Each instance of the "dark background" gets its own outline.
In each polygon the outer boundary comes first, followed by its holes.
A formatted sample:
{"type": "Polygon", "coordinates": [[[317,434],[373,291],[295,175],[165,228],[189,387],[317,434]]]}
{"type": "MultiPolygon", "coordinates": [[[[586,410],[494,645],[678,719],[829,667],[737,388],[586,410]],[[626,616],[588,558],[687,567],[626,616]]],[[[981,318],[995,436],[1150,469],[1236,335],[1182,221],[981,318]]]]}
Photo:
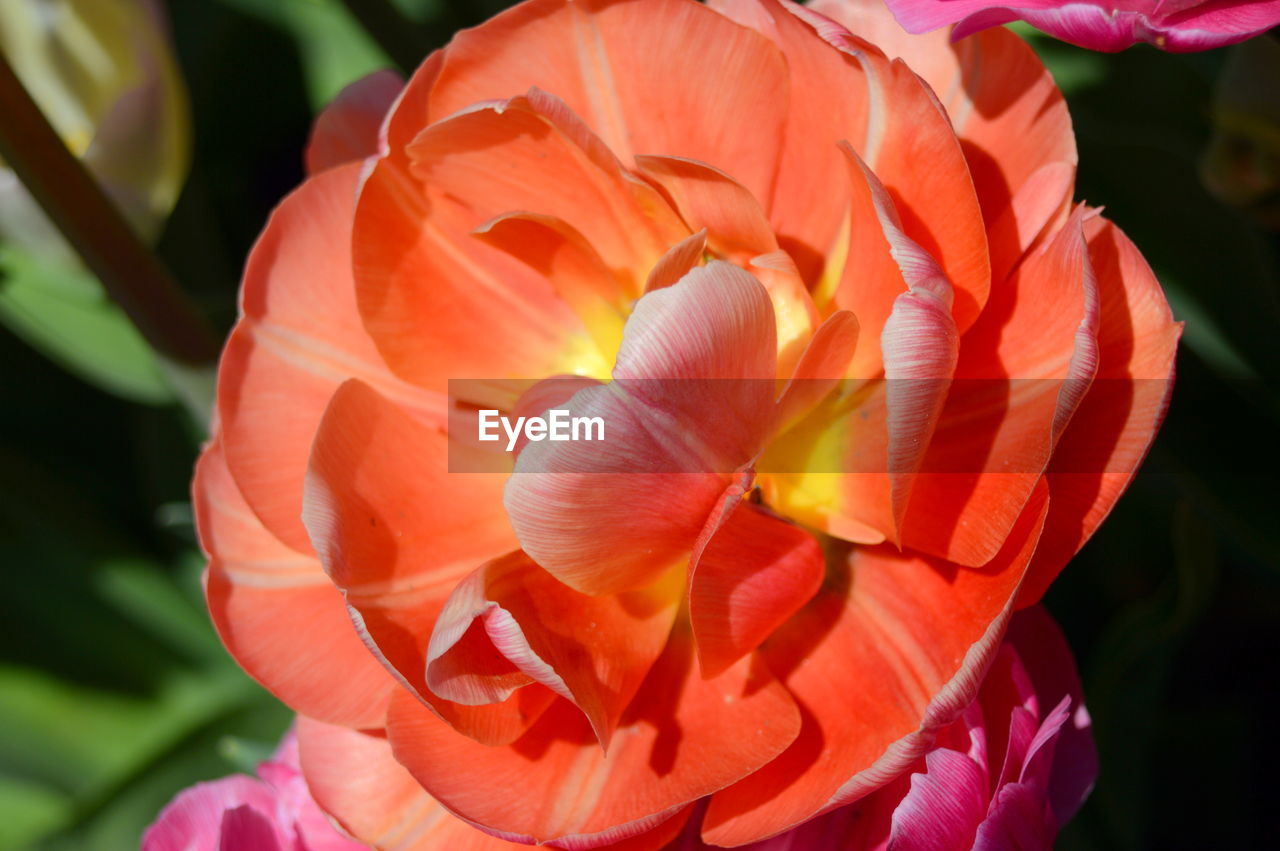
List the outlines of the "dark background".
{"type": "MultiPolygon", "coordinates": [[[[1099,205],[1133,238],[1156,270],[1185,329],[1172,410],[1145,469],[1099,533],[1051,589],[1047,602],[1077,652],[1102,758],[1102,777],[1083,813],[1063,834],[1061,848],[1110,850],[1280,847],[1275,770],[1280,754],[1271,726],[1280,698],[1280,530],[1276,444],[1280,438],[1280,292],[1275,228],[1280,218],[1280,66],[1244,52],[1232,59],[1226,105],[1214,96],[1229,50],[1177,57],[1141,47],[1106,57],[1032,37],[1068,96],[1081,150],[1078,197],[1099,205]]],[[[203,610],[187,487],[201,432],[178,404],[128,402],[70,374],[0,327],[0,803],[0,848],[126,849],[173,794],[190,783],[253,767],[288,723],[287,712],[241,674],[214,638],[203,610]]],[[[301,179],[301,153],[312,115],[346,82],[389,61],[335,0],[181,0],[169,3],[176,47],[191,97],[196,148],[191,176],[158,251],[222,333],[233,322],[240,265],[272,206],[301,179]]],[[[478,22],[502,4],[404,2],[397,4],[418,22],[423,55],[460,23],[478,22]]]]}

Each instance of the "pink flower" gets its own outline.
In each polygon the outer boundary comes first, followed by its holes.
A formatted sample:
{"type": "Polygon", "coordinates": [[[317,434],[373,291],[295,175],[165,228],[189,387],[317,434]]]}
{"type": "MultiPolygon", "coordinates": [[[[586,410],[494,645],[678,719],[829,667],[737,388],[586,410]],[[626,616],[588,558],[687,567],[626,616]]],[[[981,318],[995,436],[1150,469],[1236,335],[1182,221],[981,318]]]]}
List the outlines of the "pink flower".
{"type": "Polygon", "coordinates": [[[366,846],[344,837],[330,823],[313,798],[299,769],[299,752],[296,737],[290,729],[272,759],[258,765],[258,779],[236,774],[214,781],[195,785],[176,796],[144,834],[140,851],[335,851],[362,851],[366,846]]]}
{"type": "Polygon", "coordinates": [[[1116,52],[1142,40],[1170,52],[1193,52],[1240,42],[1280,24],[1280,2],[1276,0],[1074,0],[1015,0],[1006,4],[989,0],[887,0],[888,5],[901,25],[910,33],[923,33],[953,24],[952,39],[959,39],[986,28],[1020,19],[1059,39],[1093,50],[1116,52]]]}
{"type": "MultiPolygon", "coordinates": [[[[745,847],[742,851],[886,851],[997,851],[1014,848],[1051,848],[1059,828],[1075,815],[1089,793],[1097,774],[1097,759],[1073,658],[1058,627],[1040,606],[1018,612],[975,701],[952,724],[942,730],[929,752],[907,773],[861,801],[832,811],[785,833],[745,847]]],[[[700,842],[695,818],[683,836],[666,851],[699,851],[712,848],[700,842]]]]}

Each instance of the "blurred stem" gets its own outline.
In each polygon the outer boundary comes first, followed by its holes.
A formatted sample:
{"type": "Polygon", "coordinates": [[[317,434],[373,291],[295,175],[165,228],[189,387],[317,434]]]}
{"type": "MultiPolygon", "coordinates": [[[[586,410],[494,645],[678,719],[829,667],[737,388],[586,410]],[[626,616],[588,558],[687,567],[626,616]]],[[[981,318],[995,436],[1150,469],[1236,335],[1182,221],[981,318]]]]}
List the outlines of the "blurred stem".
{"type": "Polygon", "coordinates": [[[433,40],[422,26],[405,16],[388,0],[342,0],[343,4],[406,76],[411,76],[433,45],[433,40]]]}
{"type": "Polygon", "coordinates": [[[163,265],[145,245],[80,161],[68,150],[20,82],[4,55],[0,52],[0,154],[114,300],[121,307],[151,346],[169,359],[192,366],[213,364],[218,354],[217,338],[203,316],[196,311],[163,265]]]}

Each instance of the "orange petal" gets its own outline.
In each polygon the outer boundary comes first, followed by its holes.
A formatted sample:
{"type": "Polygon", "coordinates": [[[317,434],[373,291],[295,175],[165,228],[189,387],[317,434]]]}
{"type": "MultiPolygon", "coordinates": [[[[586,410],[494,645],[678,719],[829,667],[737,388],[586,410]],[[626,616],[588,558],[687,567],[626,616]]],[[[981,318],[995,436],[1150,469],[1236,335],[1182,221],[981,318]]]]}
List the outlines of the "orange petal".
{"type": "Polygon", "coordinates": [[[565,221],[536,213],[511,213],[485,223],[476,232],[477,237],[523,261],[548,280],[557,293],[580,319],[602,353],[614,354],[620,345],[626,310],[636,295],[625,275],[613,273],[583,235],[565,221]]]}
{"type": "Polygon", "coordinates": [[[791,258],[780,250],[764,211],[749,190],[718,169],[697,161],[665,156],[637,156],[636,161],[640,172],[662,189],[691,229],[706,231],[707,247],[722,258],[751,269],[769,293],[774,305],[781,372],[789,374],[816,325],[817,315],[808,291],[791,258]]]}
{"type": "Polygon", "coordinates": [[[778,245],[764,211],[755,197],[744,186],[722,171],[706,163],[669,156],[644,155],[635,157],[639,172],[662,189],[691,230],[706,230],[708,248],[727,259],[744,266],[753,257],[777,250],[778,245]]]}
{"type": "MultiPolygon", "coordinates": [[[[961,331],[973,323],[985,302],[991,279],[986,236],[980,207],[961,147],[946,115],[933,94],[904,63],[889,61],[877,48],[803,6],[771,0],[731,0],[722,4],[728,13],[774,38],[785,52],[793,73],[792,99],[784,163],[769,208],[783,246],[792,252],[809,281],[822,267],[819,257],[847,256],[857,265],[858,254],[837,249],[844,237],[840,225],[848,195],[831,187],[832,176],[842,171],[837,143],[850,143],[891,192],[900,211],[905,233],[939,261],[956,289],[954,316],[961,331]]],[[[839,278],[839,268],[822,274],[839,278]]],[[[864,327],[869,327],[861,312],[855,310],[864,327]]]]}
{"type": "Polygon", "coordinates": [[[316,119],[305,153],[306,168],[309,175],[341,164],[358,161],[379,153],[380,131],[389,110],[404,88],[404,81],[395,71],[385,70],[371,73],[346,86],[316,119]]]}
{"type": "Polygon", "coordinates": [[[1099,298],[1082,231],[1081,213],[1077,213],[1052,241],[1022,263],[1008,285],[998,289],[982,318],[962,340],[960,364],[924,461],[925,472],[916,477],[903,534],[904,545],[969,566],[983,565],[997,553],[1049,462],[1060,437],[1092,382],[1098,361],[1099,298]]]}
{"type": "Polygon", "coordinates": [[[770,836],[863,796],[899,775],[930,747],[937,730],[955,718],[975,697],[984,673],[999,646],[1018,588],[1043,524],[1046,501],[1043,487],[996,560],[980,572],[888,548],[849,548],[848,559],[829,560],[827,580],[819,596],[773,636],[761,653],[801,706],[803,730],[788,751],[761,770],[711,798],[702,834],[711,844],[735,846],[770,836]]]}
{"type": "Polygon", "coordinates": [[[300,519],[304,476],[311,443],[324,408],[337,386],[350,377],[358,377],[410,407],[425,418],[443,420],[445,399],[413,389],[392,376],[359,321],[350,269],[351,219],[360,166],[355,163],[333,168],[311,178],[277,207],[248,260],[241,297],[242,317],[229,339],[220,364],[217,402],[228,465],[248,503],[270,531],[295,550],[310,552],[310,545],[300,519]]]}
{"type": "Polygon", "coordinates": [[[696,559],[690,589],[689,611],[702,675],[715,676],[760,645],[777,628],[813,597],[822,581],[824,570],[823,552],[812,534],[755,506],[738,500],[696,559]]]}
{"type": "Polygon", "coordinates": [[[386,737],[380,732],[365,733],[300,716],[296,725],[303,775],[316,802],[351,836],[381,851],[426,851],[444,849],[463,851],[506,851],[524,847],[487,834],[451,814],[429,795],[395,759],[386,737]]]}
{"type": "MultiPolygon", "coordinates": [[[[514,211],[528,211],[562,220],[581,233],[620,279],[649,268],[672,242],[688,234],[654,189],[627,174],[610,151],[554,96],[534,89],[529,94],[496,103],[478,104],[425,128],[408,148],[412,172],[433,194],[443,194],[457,200],[477,217],[475,224],[514,211]]],[[[629,294],[633,298],[640,293],[643,280],[630,280],[629,294]]]]}
{"type": "Polygon", "coordinates": [[[706,247],[707,235],[705,231],[699,231],[673,245],[658,261],[650,272],[645,285],[646,293],[673,285],[686,275],[689,271],[702,262],[706,247]]]}
{"type": "Polygon", "coordinates": [[[251,676],[288,705],[329,722],[357,727],[380,726],[384,721],[388,696],[395,685],[388,671],[364,646],[350,620],[341,593],[332,585],[315,556],[289,549],[263,527],[244,500],[227,470],[220,442],[216,437],[198,461],[193,486],[193,499],[201,543],[210,560],[206,581],[206,595],[213,623],[228,650],[251,676]]]}
{"type": "Polygon", "coordinates": [[[809,341],[795,369],[778,401],[778,432],[784,431],[833,390],[847,373],[856,350],[860,327],[854,314],[848,311],[837,311],[827,318],[809,341]]]}
{"type": "Polygon", "coordinates": [[[406,694],[393,699],[387,731],[397,758],[439,800],[462,817],[513,840],[551,842],[566,848],[594,847],[642,833],[676,815],[686,805],[759,769],[788,746],[800,724],[788,693],[760,666],[745,658],[718,677],[704,680],[696,671],[688,630],[677,629],[616,733],[607,756],[603,754],[586,720],[568,703],[558,704],[516,744],[503,748],[485,748],[457,734],[406,694]]]}
{"type": "MultiPolygon", "coordinates": [[[[987,299],[991,283],[990,257],[982,212],[959,140],[935,95],[903,61],[888,61],[878,49],[853,35],[836,32],[827,21],[800,6],[789,4],[786,9],[813,22],[823,38],[855,60],[865,72],[869,91],[865,139],[849,138],[849,142],[892,195],[906,235],[937,260],[954,288],[953,316],[961,332],[974,323],[987,299]],[[921,169],[919,163],[930,163],[930,168],[921,169]]],[[[848,138],[835,131],[827,137],[848,138]]],[[[858,263],[857,256],[850,253],[851,262],[858,263]]]]}
{"type": "Polygon", "coordinates": [[[986,222],[992,223],[990,230],[993,282],[999,282],[1031,245],[1031,239],[1056,216],[1066,216],[1072,200],[1077,159],[1075,140],[1065,100],[1050,74],[1027,42],[1000,26],[957,44],[961,76],[949,89],[950,98],[943,102],[952,118],[968,159],[986,222]],[[1042,173],[1034,192],[1027,188],[1037,173],[1042,173]],[[1053,186],[1044,181],[1043,169],[1053,175],[1053,186]]]}
{"type": "Polygon", "coordinates": [[[1037,601],[1068,559],[1088,540],[1129,484],[1147,452],[1164,415],[1172,389],[1177,342],[1183,325],[1174,321],[1160,285],[1137,249],[1115,225],[1098,216],[1085,223],[1085,232],[1099,290],[1100,320],[1098,329],[1099,361],[1095,381],[1060,441],[1049,468],[1050,509],[1043,538],[1019,598],[1020,607],[1037,601]]]}
{"type": "Polygon", "coordinates": [[[513,681],[507,669],[523,676],[526,682],[538,682],[580,707],[603,746],[607,746],[619,719],[664,647],[682,597],[683,571],[678,570],[649,588],[617,595],[590,596],[574,591],[537,566],[521,551],[488,563],[460,585],[443,609],[428,647],[427,684],[437,694],[462,703],[487,703],[505,699],[513,681]],[[473,633],[486,639],[481,647],[472,639],[473,633]],[[501,668],[494,665],[496,659],[507,663],[501,668]]]}
{"type": "Polygon", "coordinates": [[[786,116],[785,141],[776,184],[768,194],[756,196],[763,201],[782,246],[792,255],[806,281],[813,282],[821,275],[826,258],[833,253],[837,240],[844,236],[842,225],[848,203],[848,191],[832,178],[843,174],[846,167],[837,146],[840,141],[865,139],[868,102],[868,84],[864,71],[847,57],[823,42],[813,29],[776,4],[745,0],[723,0],[709,4],[728,17],[765,35],[783,50],[791,75],[791,102],[786,116]]]}
{"type": "MultiPolygon", "coordinates": [[[[308,476],[305,520],[326,570],[343,594],[366,640],[405,685],[424,699],[430,698],[425,683],[426,645],[439,611],[455,585],[480,564],[516,546],[501,507],[502,475],[447,473],[447,437],[423,426],[368,386],[354,380],[343,385],[335,395],[318,430],[308,476]]],[[[492,708],[441,707],[441,712],[473,735],[502,740],[517,733],[548,704],[549,697],[540,691],[492,708]]]]}
{"type": "Polygon", "coordinates": [[[758,197],[767,197],[776,171],[788,93],[787,66],[775,47],[755,32],[743,28],[691,0],[659,0],[643,4],[590,0],[535,0],[511,8],[476,29],[460,32],[452,41],[431,101],[433,118],[449,115],[479,101],[509,98],[535,86],[560,96],[628,166],[633,154],[657,153],[695,159],[722,167],[758,197]],[[568,61],[547,62],[545,57],[565,57],[568,61]]]}
{"type": "Polygon", "coordinates": [[[407,172],[408,164],[406,149],[410,142],[436,117],[430,110],[430,97],[436,83],[444,61],[444,50],[437,50],[432,52],[414,72],[388,114],[382,134],[381,146],[387,158],[403,172],[407,172]]]}
{"type": "Polygon", "coordinates": [[[991,249],[993,285],[1001,281],[1053,215],[1066,215],[1071,200],[1077,159],[1074,136],[1065,101],[1049,73],[1026,42],[1005,28],[992,28],[952,44],[945,28],[923,35],[907,34],[880,0],[814,0],[808,8],[829,17],[885,52],[889,58],[900,58],[933,89],[950,118],[968,161],[986,222],[991,249]]]}
{"type": "Polygon", "coordinates": [[[557,373],[603,374],[608,368],[583,325],[545,279],[526,264],[476,238],[471,232],[483,219],[445,198],[426,199],[425,190],[391,156],[380,161],[364,184],[357,205],[352,241],[359,315],[392,370],[415,384],[443,393],[451,377],[514,379],[557,373]]]}

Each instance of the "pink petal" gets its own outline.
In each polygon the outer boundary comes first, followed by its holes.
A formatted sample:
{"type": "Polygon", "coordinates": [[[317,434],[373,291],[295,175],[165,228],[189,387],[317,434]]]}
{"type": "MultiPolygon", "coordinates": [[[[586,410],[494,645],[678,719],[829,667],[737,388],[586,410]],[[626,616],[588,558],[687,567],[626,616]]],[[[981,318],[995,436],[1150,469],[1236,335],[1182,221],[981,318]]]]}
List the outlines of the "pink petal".
{"type": "Polygon", "coordinates": [[[223,815],[220,828],[218,851],[282,851],[280,835],[277,829],[267,817],[247,805],[241,805],[228,810],[223,815]]]}
{"type": "Polygon", "coordinates": [[[999,787],[988,815],[979,828],[972,847],[973,851],[1007,851],[1011,849],[1046,849],[1052,847],[1056,829],[1042,790],[1033,784],[1015,783],[999,787]]]}
{"type": "Polygon", "coordinates": [[[926,773],[912,775],[910,791],[894,811],[890,842],[895,851],[969,851],[974,836],[987,811],[987,790],[985,772],[965,754],[939,747],[926,755],[926,773]]]}
{"type": "Polygon", "coordinates": [[[1053,755],[1053,768],[1048,780],[1048,791],[1057,823],[1063,825],[1073,818],[1091,790],[1098,774],[1098,757],[1092,734],[1090,717],[1084,706],[1082,688],[1073,655],[1060,629],[1042,607],[1036,606],[1020,612],[1013,618],[1007,639],[1016,649],[1031,678],[1042,707],[1067,697],[1071,699],[1071,714],[1058,733],[1059,741],[1053,755]]]}
{"type": "MultiPolygon", "coordinates": [[[[228,811],[241,807],[251,808],[261,815],[275,813],[275,797],[270,787],[258,780],[241,775],[233,775],[216,781],[198,784],[178,794],[161,812],[157,819],[144,833],[141,846],[143,851],[218,851],[224,816],[228,811]]],[[[272,835],[278,844],[263,847],[272,851],[285,842],[284,835],[272,829],[272,835]]]]}

